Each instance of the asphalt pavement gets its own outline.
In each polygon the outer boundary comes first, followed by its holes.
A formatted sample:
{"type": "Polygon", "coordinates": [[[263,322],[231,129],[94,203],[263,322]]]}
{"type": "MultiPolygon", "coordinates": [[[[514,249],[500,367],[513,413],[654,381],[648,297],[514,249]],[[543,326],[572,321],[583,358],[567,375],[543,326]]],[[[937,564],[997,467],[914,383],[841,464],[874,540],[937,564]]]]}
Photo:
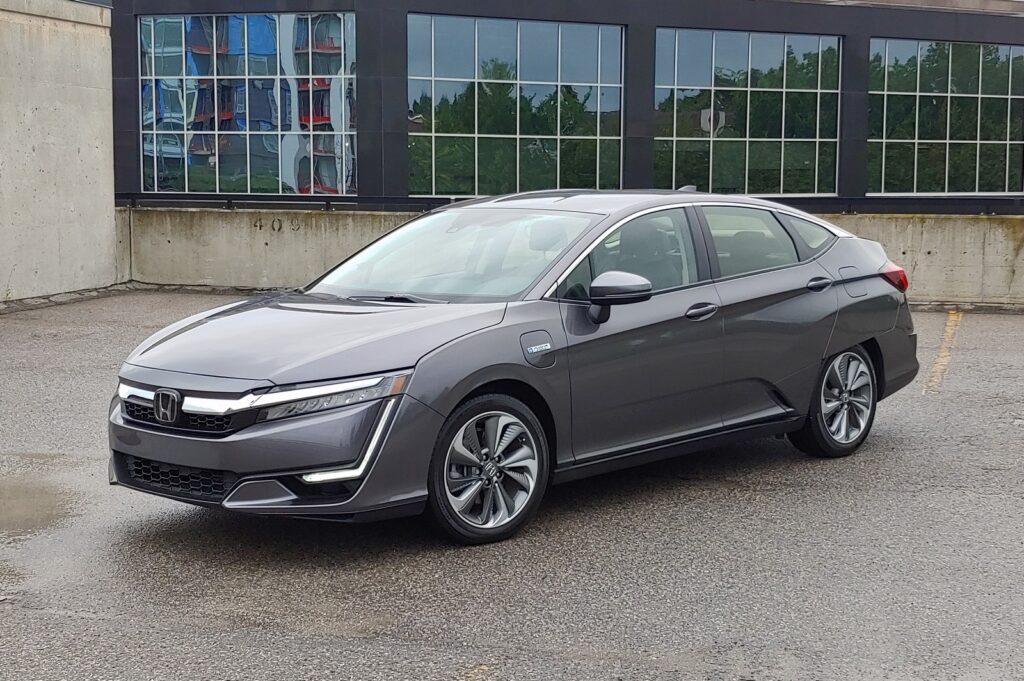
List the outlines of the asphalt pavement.
{"type": "Polygon", "coordinates": [[[355,525],[244,516],[196,508],[107,485],[105,416],[120,361],[136,343],[174,319],[228,301],[217,295],[143,292],[0,316],[0,679],[756,679],[1024,679],[1024,315],[917,313],[922,371],[916,383],[881,404],[871,437],[855,457],[815,461],[776,438],[723,448],[553,488],[535,520],[519,536],[500,544],[471,548],[452,546],[419,519],[355,525]]]}

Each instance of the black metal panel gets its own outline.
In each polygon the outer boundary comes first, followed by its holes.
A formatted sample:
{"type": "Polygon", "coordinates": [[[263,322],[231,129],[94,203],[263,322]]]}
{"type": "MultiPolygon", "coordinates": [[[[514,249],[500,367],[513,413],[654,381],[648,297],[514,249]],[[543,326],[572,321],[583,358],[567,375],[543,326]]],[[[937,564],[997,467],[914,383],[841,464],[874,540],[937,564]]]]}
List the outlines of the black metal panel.
{"type": "Polygon", "coordinates": [[[649,186],[653,180],[653,86],[654,32],[655,26],[840,35],[843,39],[838,198],[781,199],[793,205],[824,212],[858,211],[869,212],[1024,213],[1024,197],[998,198],[866,197],[868,39],[882,37],[1015,44],[1024,44],[1024,18],[1006,15],[766,0],[518,0],[487,4],[474,0],[113,0],[112,41],[114,76],[116,192],[121,203],[136,200],[213,205],[301,202],[310,206],[423,206],[422,202],[407,199],[408,176],[406,78],[406,16],[409,12],[556,21],[618,24],[625,27],[624,113],[622,175],[624,188],[649,186]],[[313,12],[356,11],[359,60],[357,87],[359,198],[159,195],[140,194],[138,122],[136,16],[148,14],[313,12]]]}

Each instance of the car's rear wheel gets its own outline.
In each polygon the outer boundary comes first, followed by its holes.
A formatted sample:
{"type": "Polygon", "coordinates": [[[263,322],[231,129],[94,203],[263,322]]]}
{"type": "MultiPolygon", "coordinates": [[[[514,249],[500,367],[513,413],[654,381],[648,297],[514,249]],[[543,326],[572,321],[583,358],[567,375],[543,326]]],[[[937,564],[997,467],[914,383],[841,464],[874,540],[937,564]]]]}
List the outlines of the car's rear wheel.
{"type": "Polygon", "coordinates": [[[546,487],[549,456],[542,426],[536,416],[524,403],[507,395],[491,394],[475,398],[460,405],[446,421],[434,450],[430,468],[429,506],[440,529],[460,543],[477,544],[502,540],[512,535],[529,520],[539,505],[546,487]]]}
{"type": "Polygon", "coordinates": [[[877,405],[877,385],[875,371],[869,355],[862,347],[856,346],[831,358],[826,364],[818,382],[815,394],[807,420],[802,429],[790,435],[793,444],[806,453],[816,457],[836,458],[850,455],[863,443],[871,429],[877,405]]]}

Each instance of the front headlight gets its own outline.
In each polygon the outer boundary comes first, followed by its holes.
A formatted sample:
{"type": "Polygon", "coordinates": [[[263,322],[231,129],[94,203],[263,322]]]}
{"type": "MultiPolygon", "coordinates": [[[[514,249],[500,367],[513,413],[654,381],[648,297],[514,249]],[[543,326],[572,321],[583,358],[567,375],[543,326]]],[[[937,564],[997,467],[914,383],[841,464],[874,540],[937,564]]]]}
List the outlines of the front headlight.
{"type": "Polygon", "coordinates": [[[410,374],[405,372],[361,379],[346,382],[285,391],[278,393],[266,393],[263,397],[264,402],[271,400],[281,403],[261,409],[257,417],[257,421],[266,421],[319,412],[395,395],[401,393],[405,387],[410,374]],[[285,402],[281,400],[288,397],[302,398],[285,402]]]}

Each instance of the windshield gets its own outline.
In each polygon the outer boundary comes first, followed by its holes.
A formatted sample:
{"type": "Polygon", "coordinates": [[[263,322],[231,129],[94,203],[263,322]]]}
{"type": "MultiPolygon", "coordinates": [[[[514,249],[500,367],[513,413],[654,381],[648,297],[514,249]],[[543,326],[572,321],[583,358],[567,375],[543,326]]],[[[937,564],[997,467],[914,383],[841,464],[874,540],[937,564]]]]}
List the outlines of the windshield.
{"type": "Polygon", "coordinates": [[[314,293],[322,292],[349,297],[405,297],[405,302],[469,302],[475,299],[490,301],[513,299],[527,290],[537,279],[585,230],[604,216],[593,214],[519,209],[461,208],[425,215],[382,237],[329,272],[309,290],[314,293]]]}

